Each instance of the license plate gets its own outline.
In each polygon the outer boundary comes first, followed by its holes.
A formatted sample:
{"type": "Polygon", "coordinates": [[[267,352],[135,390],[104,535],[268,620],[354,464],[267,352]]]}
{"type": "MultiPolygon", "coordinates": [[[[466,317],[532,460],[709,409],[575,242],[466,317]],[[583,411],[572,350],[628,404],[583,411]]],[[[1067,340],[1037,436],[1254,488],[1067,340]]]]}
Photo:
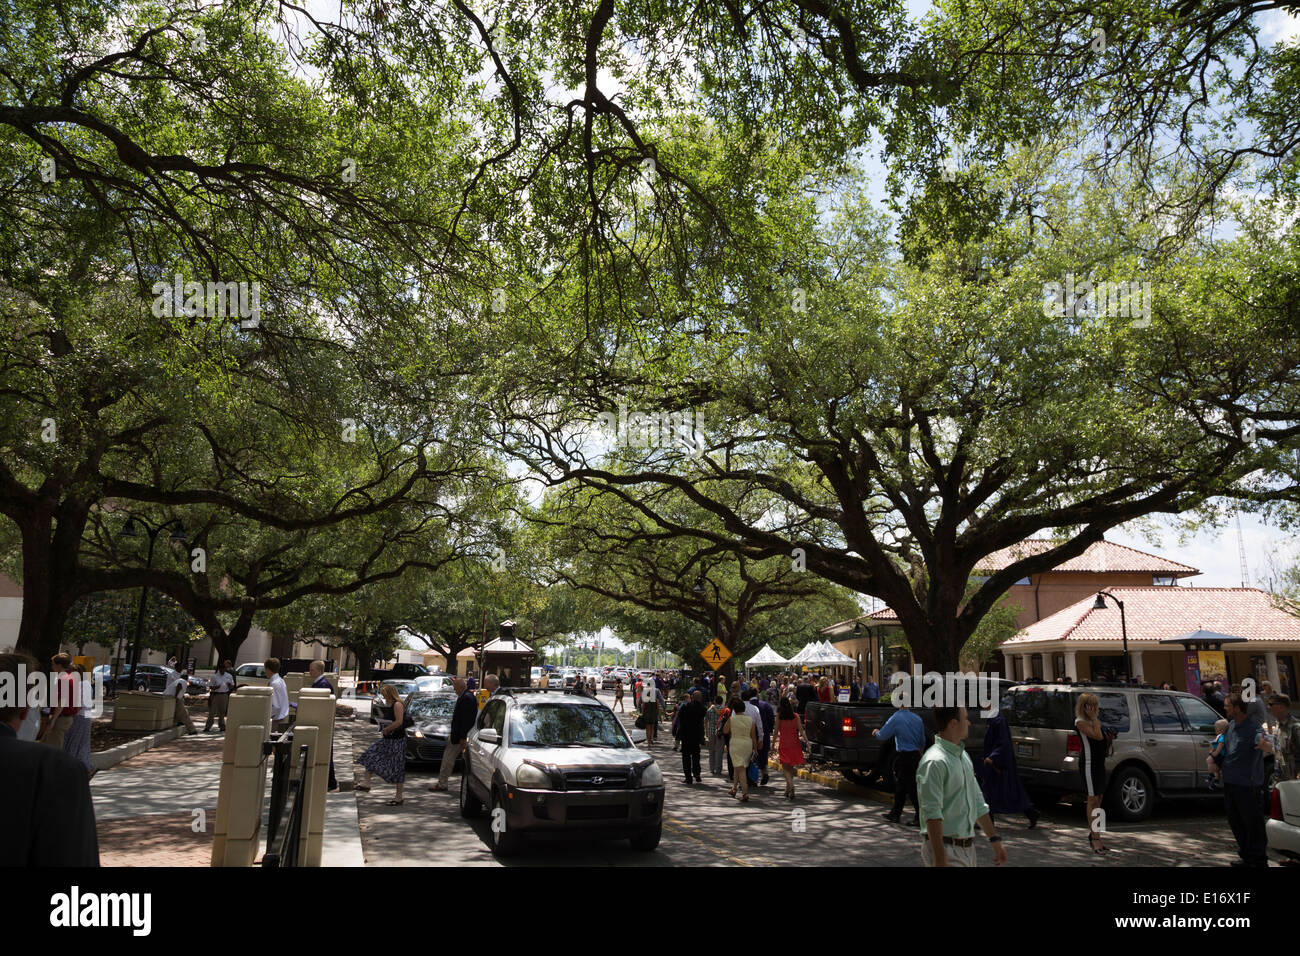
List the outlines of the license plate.
{"type": "Polygon", "coordinates": [[[1016,744],[1016,750],[1017,756],[1032,756],[1032,746],[1028,744],[1016,744]]]}

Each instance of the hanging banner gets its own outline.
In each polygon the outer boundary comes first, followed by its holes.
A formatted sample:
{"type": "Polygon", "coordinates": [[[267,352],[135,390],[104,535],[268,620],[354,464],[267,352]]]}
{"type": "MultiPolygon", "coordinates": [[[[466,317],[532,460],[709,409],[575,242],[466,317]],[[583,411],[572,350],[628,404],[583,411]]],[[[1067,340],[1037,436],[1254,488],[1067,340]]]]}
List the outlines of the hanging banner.
{"type": "Polygon", "coordinates": [[[1185,652],[1185,687],[1187,692],[1198,696],[1202,696],[1200,660],[1197,652],[1185,652]]]}
{"type": "Polygon", "coordinates": [[[1226,688],[1228,681],[1228,674],[1225,655],[1223,651],[1200,651],[1198,654],[1200,679],[1204,681],[1218,681],[1223,683],[1226,688]]]}

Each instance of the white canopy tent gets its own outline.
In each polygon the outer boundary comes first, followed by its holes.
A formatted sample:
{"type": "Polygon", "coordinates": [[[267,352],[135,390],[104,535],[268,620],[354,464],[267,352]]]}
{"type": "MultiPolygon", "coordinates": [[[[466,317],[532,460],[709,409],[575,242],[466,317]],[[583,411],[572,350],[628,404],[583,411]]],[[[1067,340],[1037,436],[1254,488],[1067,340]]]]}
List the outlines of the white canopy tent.
{"type": "Polygon", "coordinates": [[[789,663],[786,659],[782,657],[765,644],[761,650],[753,657],[747,660],[745,663],[746,668],[750,668],[764,666],[784,666],[789,663]]]}

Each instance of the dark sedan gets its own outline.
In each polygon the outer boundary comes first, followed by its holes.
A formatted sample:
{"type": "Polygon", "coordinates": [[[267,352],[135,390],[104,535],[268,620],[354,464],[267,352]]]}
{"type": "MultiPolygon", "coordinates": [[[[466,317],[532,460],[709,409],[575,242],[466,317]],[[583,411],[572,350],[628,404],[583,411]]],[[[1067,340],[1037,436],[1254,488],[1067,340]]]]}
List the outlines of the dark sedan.
{"type": "Polygon", "coordinates": [[[415,724],[406,731],[406,760],[408,764],[440,764],[450,731],[451,720],[457,697],[453,692],[414,692],[404,699],[404,703],[415,724]]]}

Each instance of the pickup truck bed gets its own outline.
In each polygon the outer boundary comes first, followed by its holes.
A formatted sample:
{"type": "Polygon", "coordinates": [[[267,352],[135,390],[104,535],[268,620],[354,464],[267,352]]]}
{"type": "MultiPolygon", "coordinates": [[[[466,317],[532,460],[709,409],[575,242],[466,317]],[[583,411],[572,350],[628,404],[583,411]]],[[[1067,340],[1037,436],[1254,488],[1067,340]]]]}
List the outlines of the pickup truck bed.
{"type": "MultiPolygon", "coordinates": [[[[829,764],[856,782],[893,788],[892,763],[895,750],[893,739],[882,743],[872,733],[882,727],[896,709],[891,703],[824,703],[811,700],[806,706],[804,724],[809,743],[809,759],[829,764]]],[[[986,721],[977,709],[968,710],[971,724],[965,747],[973,762],[982,760],[986,721]]],[[[935,733],[933,708],[912,708],[922,719],[926,728],[926,747],[932,745],[935,733]]],[[[1011,682],[1002,682],[1002,694],[1011,682]]]]}

